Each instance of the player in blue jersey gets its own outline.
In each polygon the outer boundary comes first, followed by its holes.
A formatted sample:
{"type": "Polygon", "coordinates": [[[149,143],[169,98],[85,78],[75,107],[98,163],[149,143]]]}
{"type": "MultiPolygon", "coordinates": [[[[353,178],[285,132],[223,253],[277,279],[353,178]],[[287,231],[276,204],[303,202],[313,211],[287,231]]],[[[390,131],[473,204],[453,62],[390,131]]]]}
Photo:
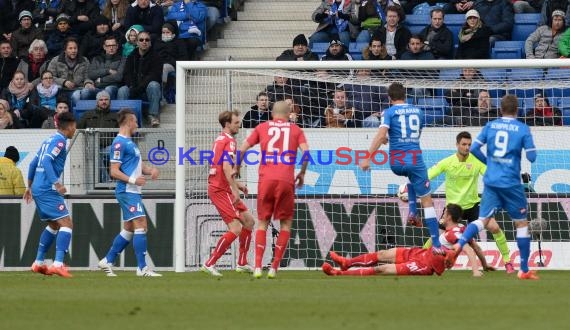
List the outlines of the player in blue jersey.
{"type": "Polygon", "coordinates": [[[116,276],[112,267],[116,258],[132,240],[138,267],[136,272],[137,276],[147,276],[156,277],[162,275],[150,270],[146,263],[147,243],[147,221],[143,207],[141,195],[142,186],[146,183],[145,175],[149,175],[152,180],[157,179],[159,174],[158,169],[146,166],[142,162],[140,152],[132,138],[138,127],[136,115],[131,109],[123,109],[118,113],[119,133],[111,144],[110,155],[110,176],[117,181],[115,192],[116,197],[122,209],[123,230],[116,236],[109,251],[105,257],[99,261],[99,267],[106,272],[108,276],[116,276]]]}
{"type": "Polygon", "coordinates": [[[66,141],[74,136],[76,129],[76,122],[73,114],[68,112],[58,115],[58,132],[44,141],[30,164],[28,174],[28,186],[23,197],[26,202],[30,203],[33,197],[41,221],[48,223],[41,235],[36,258],[30,269],[34,272],[49,275],[55,274],[64,277],[72,277],[67,268],[63,263],[65,254],[69,249],[72,233],[73,223],[63,197],[66,192],[65,186],[59,181],[64,168],[67,155],[66,141]],[[44,256],[55,240],[56,250],[53,264],[48,268],[44,261],[44,256]]]}
{"type": "MultiPolygon", "coordinates": [[[[525,149],[527,159],[531,162],[536,161],[536,150],[529,127],[516,119],[518,108],[518,101],[515,95],[507,95],[502,98],[501,103],[502,118],[487,123],[471,147],[471,153],[488,166],[484,176],[484,188],[480,206],[479,219],[470,223],[454,248],[456,253],[460,252],[464,245],[488,225],[489,221],[500,208],[505,209],[515,224],[517,245],[520,252],[520,269],[518,273],[518,279],[538,279],[536,273],[528,269],[528,260],[530,253],[530,243],[531,239],[528,228],[527,213],[527,201],[523,186],[520,180],[522,149],[525,149]],[[487,155],[482,154],[481,147],[487,144],[487,155]]],[[[453,257],[449,259],[448,265],[454,263],[453,257]]]]}
{"type": "MultiPolygon", "coordinates": [[[[432,249],[435,254],[444,254],[438,239],[439,235],[438,223],[430,192],[430,182],[428,178],[427,169],[424,163],[420,146],[420,139],[421,131],[424,125],[423,111],[416,106],[405,103],[406,91],[403,85],[399,83],[392,83],[388,89],[388,95],[392,106],[384,111],[380,127],[368,151],[371,156],[381,145],[389,142],[389,159],[391,168],[394,174],[409,178],[408,190],[410,213],[407,220],[411,223],[418,223],[419,219],[417,215],[416,196],[419,196],[424,210],[424,216],[433,244],[432,249]]],[[[370,159],[364,159],[359,166],[365,171],[370,168],[370,159]]]]}

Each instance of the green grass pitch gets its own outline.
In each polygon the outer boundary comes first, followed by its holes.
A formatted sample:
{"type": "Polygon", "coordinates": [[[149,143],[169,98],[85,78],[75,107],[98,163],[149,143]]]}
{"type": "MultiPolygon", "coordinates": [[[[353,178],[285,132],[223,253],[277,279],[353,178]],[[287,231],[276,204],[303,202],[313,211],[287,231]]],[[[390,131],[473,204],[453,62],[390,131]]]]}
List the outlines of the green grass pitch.
{"type": "Polygon", "coordinates": [[[261,279],[256,281],[249,275],[223,271],[224,278],[218,279],[199,272],[183,273],[164,272],[163,278],[137,278],[133,272],[118,272],[118,277],[108,278],[102,272],[76,271],[72,279],[43,276],[29,272],[0,272],[0,329],[262,329],[416,329],[420,330],[441,329],[531,329],[536,330],[569,329],[570,273],[562,271],[542,271],[540,281],[521,281],[502,272],[488,273],[482,278],[472,278],[470,272],[458,271],[448,272],[440,277],[329,277],[318,271],[281,271],[275,280],[261,279]]]}

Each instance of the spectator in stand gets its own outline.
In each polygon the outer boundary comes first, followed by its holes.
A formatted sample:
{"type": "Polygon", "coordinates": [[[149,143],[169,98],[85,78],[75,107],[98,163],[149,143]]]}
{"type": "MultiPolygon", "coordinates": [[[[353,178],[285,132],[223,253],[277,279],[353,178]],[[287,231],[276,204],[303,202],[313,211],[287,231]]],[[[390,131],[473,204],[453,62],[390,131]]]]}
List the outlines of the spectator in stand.
{"type": "Polygon", "coordinates": [[[95,1],[91,0],[65,0],[63,7],[63,13],[70,17],[69,22],[73,31],[79,35],[77,36],[83,36],[87,33],[93,29],[93,20],[99,15],[100,11],[98,5],[95,1]]]}
{"type": "Polygon", "coordinates": [[[542,9],[543,3],[544,5],[544,0],[514,0],[513,3],[514,14],[523,13],[540,13],[542,9]]]}
{"type": "Polygon", "coordinates": [[[7,101],[3,99],[0,99],[0,129],[14,129],[19,128],[16,123],[18,122],[14,116],[10,111],[10,109],[9,105],[7,101]]]}
{"type": "Polygon", "coordinates": [[[308,42],[304,34],[298,34],[293,40],[293,48],[283,51],[281,55],[276,58],[277,61],[301,61],[305,60],[310,61],[314,61],[319,60],[318,56],[314,53],[308,48],[308,42]]]}
{"type": "Polygon", "coordinates": [[[186,44],[183,39],[177,38],[178,32],[178,26],[176,21],[168,21],[163,24],[162,31],[162,38],[156,42],[154,47],[156,52],[162,60],[163,64],[162,75],[163,93],[164,97],[169,104],[175,103],[175,74],[176,61],[185,61],[189,60],[186,44]]]}
{"type": "Polygon", "coordinates": [[[58,128],[57,121],[57,116],[62,113],[67,112],[69,112],[69,106],[67,102],[63,100],[58,100],[57,103],[55,111],[53,114],[49,114],[47,119],[42,123],[42,129],[56,129],[58,128]]]}
{"type": "Polygon", "coordinates": [[[128,8],[125,20],[125,26],[131,27],[136,24],[141,25],[145,31],[151,35],[153,41],[160,39],[162,26],[164,22],[164,16],[161,7],[147,0],[137,0],[128,8]]]}
{"type": "Polygon", "coordinates": [[[525,43],[525,51],[527,59],[549,59],[559,58],[560,56],[558,45],[565,30],[564,12],[560,10],[555,10],[552,14],[552,19],[551,26],[544,25],[537,28],[534,32],[530,34],[525,43]]]}
{"type": "Polygon", "coordinates": [[[23,178],[22,173],[16,165],[20,159],[19,151],[13,146],[8,146],[5,151],[3,157],[0,157],[0,195],[23,196],[26,187],[23,178]]]}
{"type": "Polygon", "coordinates": [[[60,53],[63,48],[65,40],[69,38],[73,38],[77,35],[71,29],[69,16],[65,14],[60,14],[56,20],[56,29],[50,32],[46,38],[46,43],[48,51],[47,58],[48,60],[56,56],[60,53]]]}
{"type": "Polygon", "coordinates": [[[28,106],[28,101],[30,94],[33,89],[33,85],[26,80],[23,71],[16,70],[7,88],[2,91],[0,98],[6,100],[9,104],[12,113],[17,126],[21,128],[27,127],[27,123],[22,119],[22,114],[28,106]]]}
{"type": "Polygon", "coordinates": [[[35,27],[32,23],[32,14],[28,11],[22,11],[19,16],[20,27],[12,33],[11,40],[10,40],[13,50],[13,52],[16,57],[23,58],[28,56],[28,50],[30,45],[33,40],[38,39],[43,39],[43,34],[41,30],[35,27]]]}
{"type": "Polygon", "coordinates": [[[541,94],[536,94],[534,100],[534,109],[527,112],[524,118],[525,123],[530,126],[562,126],[562,112],[557,108],[550,105],[549,99],[545,97],[541,94]]]}
{"type": "Polygon", "coordinates": [[[97,56],[104,54],[104,51],[102,46],[105,40],[108,36],[113,35],[111,29],[110,22],[104,15],[99,15],[93,19],[93,24],[94,28],[82,37],[81,46],[79,47],[80,55],[85,57],[89,60],[91,60],[97,56]]]}
{"type": "Polygon", "coordinates": [[[353,60],[351,55],[347,51],[342,42],[338,37],[333,37],[329,44],[329,46],[325,54],[321,59],[321,61],[329,61],[334,60],[349,61],[353,60]]]}
{"type": "Polygon", "coordinates": [[[424,50],[424,42],[421,36],[417,35],[412,35],[409,40],[408,45],[408,50],[401,55],[401,60],[432,60],[435,58],[431,52],[424,50]]]}
{"type": "Polygon", "coordinates": [[[473,9],[466,13],[466,21],[459,33],[459,45],[457,50],[456,59],[488,59],[490,46],[489,43],[489,38],[492,33],[491,29],[485,25],[485,24],[480,18],[479,13],[473,9]]]}
{"type": "Polygon", "coordinates": [[[0,38],[10,40],[11,38],[11,33],[18,28],[19,20],[19,14],[24,11],[32,12],[35,6],[35,0],[5,0],[0,2],[0,38]]]}
{"type": "MultiPolygon", "coordinates": [[[[445,91],[445,97],[448,104],[456,109],[460,109],[466,107],[476,107],[478,100],[479,91],[478,86],[484,82],[484,78],[478,69],[472,68],[463,68],[458,81],[454,82],[455,88],[445,91]]],[[[452,113],[452,116],[461,117],[460,113],[456,114],[452,113]]]]}
{"type": "Polygon", "coordinates": [[[386,17],[385,10],[388,6],[394,4],[389,1],[371,0],[357,0],[355,6],[358,6],[358,19],[360,22],[360,28],[361,30],[356,39],[357,42],[364,42],[369,43],[370,41],[372,32],[381,26],[386,22],[386,17]]]}
{"type": "Polygon", "coordinates": [[[388,55],[386,48],[383,44],[382,39],[378,36],[374,36],[370,41],[368,46],[362,50],[363,58],[365,60],[392,60],[392,57],[388,55]]]}
{"type": "MultiPolygon", "coordinates": [[[[52,72],[55,80],[56,84],[62,87],[62,91],[66,97],[70,97],[72,106],[76,104],[81,98],[81,88],[94,89],[95,87],[93,81],[88,78],[87,71],[90,63],[88,59],[78,55],[78,44],[77,40],[73,38],[69,38],[64,43],[63,53],[49,61],[48,70],[52,72]]],[[[53,108],[55,108],[55,104],[53,104],[53,108]]]]}
{"type": "Polygon", "coordinates": [[[267,86],[265,90],[268,96],[269,102],[274,103],[278,101],[282,101],[288,98],[293,98],[293,90],[291,86],[288,82],[288,78],[281,76],[274,76],[274,82],[270,85],[267,86]]]}
{"type": "Polygon", "coordinates": [[[118,51],[119,45],[117,38],[113,35],[109,35],[103,42],[104,54],[97,56],[90,62],[87,73],[89,79],[94,82],[95,88],[93,89],[81,89],[80,96],[82,100],[94,99],[97,94],[104,89],[109,94],[111,99],[116,99],[119,86],[122,82],[123,78],[123,73],[126,60],[118,51]]]}
{"type": "Polygon", "coordinates": [[[22,117],[27,120],[29,124],[29,128],[40,128],[43,123],[48,117],[48,116],[54,112],[57,104],[57,100],[62,96],[60,87],[55,82],[53,73],[46,69],[41,75],[41,82],[31,92],[29,100],[29,104],[22,114],[22,117]]]}
{"type": "Polygon", "coordinates": [[[207,6],[207,11],[206,28],[209,32],[218,22],[221,17],[221,12],[225,4],[225,0],[201,0],[202,3],[207,6]]]}
{"type": "Polygon", "coordinates": [[[541,9],[541,20],[539,25],[551,25],[552,12],[556,10],[561,10],[566,13],[565,19],[566,23],[570,21],[570,2],[567,0],[544,0],[541,9]]]}
{"type": "Polygon", "coordinates": [[[111,26],[111,30],[114,34],[118,36],[122,36],[125,34],[128,27],[124,25],[127,11],[129,7],[129,0],[107,0],[103,9],[102,13],[110,22],[111,26]]]}
{"type": "Polygon", "coordinates": [[[454,43],[453,36],[451,30],[448,29],[444,22],[444,11],[440,8],[436,8],[431,11],[431,24],[425,27],[419,34],[425,42],[424,50],[431,52],[435,59],[453,59],[454,43]]]}
{"type": "Polygon", "coordinates": [[[491,105],[490,95],[487,90],[482,90],[479,92],[477,106],[475,107],[463,108],[461,111],[461,122],[462,126],[485,126],[488,122],[493,120],[499,118],[499,110],[491,105]]]}
{"type": "Polygon", "coordinates": [[[152,44],[149,32],[143,31],[138,34],[137,39],[137,48],[127,58],[123,75],[123,81],[125,85],[119,88],[118,95],[118,99],[142,99],[149,101],[148,114],[148,120],[151,127],[158,127],[160,124],[160,114],[161,84],[163,63],[158,54],[152,48],[152,44]]]}
{"type": "Polygon", "coordinates": [[[173,3],[165,17],[166,21],[173,21],[177,22],[177,30],[178,28],[177,38],[183,41],[186,49],[188,60],[192,60],[196,59],[196,53],[198,48],[202,43],[202,36],[207,31],[203,31],[199,28],[204,26],[208,11],[207,7],[199,1],[195,0],[178,0],[173,3]]]}
{"type": "Polygon", "coordinates": [[[345,85],[344,88],[347,93],[349,103],[353,105],[354,108],[359,109],[355,114],[356,127],[375,128],[379,128],[382,109],[382,103],[388,104],[387,92],[385,88],[375,85],[370,85],[371,69],[356,69],[356,79],[354,83],[345,85]]]}
{"type": "Polygon", "coordinates": [[[17,69],[19,63],[18,59],[12,56],[12,48],[10,42],[7,40],[2,40],[0,43],[0,93],[7,87],[17,69]]]}
{"type": "Polygon", "coordinates": [[[122,46],[122,56],[126,58],[127,57],[128,57],[137,46],[137,37],[140,32],[144,31],[144,28],[140,25],[134,25],[128,29],[125,35],[125,39],[126,41],[122,46]]]}
{"type": "Polygon", "coordinates": [[[558,47],[559,52],[561,56],[561,58],[569,58],[570,56],[570,29],[566,29],[566,30],[561,36],[559,40],[558,47]]]}
{"type": "Polygon", "coordinates": [[[334,39],[341,41],[343,45],[349,45],[351,38],[354,39],[358,34],[358,13],[355,7],[350,0],[324,0],[312,14],[312,20],[319,24],[316,30],[310,38],[310,48],[314,42],[329,42],[334,39]]]}
{"type": "Polygon", "coordinates": [[[51,31],[55,29],[55,20],[62,12],[65,1],[63,0],[44,0],[40,1],[36,1],[36,8],[32,11],[33,15],[33,21],[38,24],[38,28],[46,33],[51,31]]]}
{"type": "Polygon", "coordinates": [[[386,48],[389,56],[393,59],[400,59],[402,55],[407,49],[408,42],[411,34],[407,27],[399,23],[403,22],[405,15],[401,7],[397,6],[389,6],[386,11],[386,24],[380,27],[374,31],[373,35],[378,36],[386,48]]]}
{"type": "Polygon", "coordinates": [[[250,110],[245,114],[242,120],[242,128],[254,128],[261,123],[268,121],[270,118],[270,113],[269,100],[268,96],[266,92],[260,92],[256,98],[256,105],[252,106],[250,110]]]}
{"type": "Polygon", "coordinates": [[[27,56],[20,59],[17,70],[23,72],[26,80],[31,82],[35,87],[40,81],[40,75],[47,67],[48,63],[47,58],[48,50],[45,42],[40,39],[35,39],[30,45],[27,56]]]}
{"type": "MultiPolygon", "coordinates": [[[[84,113],[77,125],[77,129],[96,128],[119,128],[117,112],[111,112],[111,102],[109,94],[103,90],[96,94],[96,108],[84,113]]],[[[109,181],[109,147],[112,143],[116,132],[102,132],[99,141],[99,183],[104,183],[109,181]]]]}
{"type": "Polygon", "coordinates": [[[450,0],[444,7],[444,12],[447,14],[460,14],[467,13],[469,10],[473,9],[474,4],[477,0],[450,0]]]}
{"type": "Polygon", "coordinates": [[[333,100],[333,104],[329,105],[325,110],[325,122],[327,128],[333,128],[356,127],[356,114],[357,110],[353,107],[351,107],[347,104],[347,100],[346,91],[343,89],[336,89],[333,100]]]}
{"type": "Polygon", "coordinates": [[[478,12],[482,21],[489,27],[492,32],[491,36],[489,38],[489,43],[492,48],[496,40],[511,40],[511,33],[514,26],[514,12],[511,0],[477,0],[474,5],[474,9],[478,12]]]}

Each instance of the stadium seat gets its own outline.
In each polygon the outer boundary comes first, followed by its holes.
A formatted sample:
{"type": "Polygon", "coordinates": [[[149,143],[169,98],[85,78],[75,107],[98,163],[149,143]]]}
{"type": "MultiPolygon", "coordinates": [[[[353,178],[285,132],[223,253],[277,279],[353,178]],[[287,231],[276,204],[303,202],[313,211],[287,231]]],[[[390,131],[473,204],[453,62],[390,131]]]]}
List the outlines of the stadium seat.
{"type": "Polygon", "coordinates": [[[518,80],[530,81],[543,80],[544,78],[544,71],[543,69],[533,68],[518,68],[516,69],[510,69],[510,76],[509,74],[510,79],[515,81],[518,80]]]}
{"type": "Polygon", "coordinates": [[[485,80],[489,81],[500,82],[506,81],[507,75],[506,69],[480,69],[480,71],[485,79],[485,80]]]}
{"type": "Polygon", "coordinates": [[[494,59],[522,59],[523,57],[522,50],[518,48],[493,48],[491,51],[491,58],[494,59]]]}
{"type": "Polygon", "coordinates": [[[538,26],[540,19],[541,13],[531,13],[529,14],[515,14],[515,23],[512,32],[511,40],[515,41],[525,41],[531,33],[535,31],[538,26]]]}
{"type": "Polygon", "coordinates": [[[351,42],[349,46],[349,52],[351,55],[356,54],[362,54],[362,50],[369,45],[365,42],[358,42],[360,43],[352,42],[351,42]]]}
{"type": "Polygon", "coordinates": [[[529,88],[513,88],[515,89],[511,89],[507,90],[507,94],[511,94],[516,96],[520,99],[529,98],[534,98],[534,95],[541,93],[542,93],[539,89],[529,88]]]}
{"type": "Polygon", "coordinates": [[[329,46],[329,43],[321,42],[317,43],[313,43],[312,46],[311,51],[315,53],[320,57],[325,54],[329,46]]]}
{"type": "Polygon", "coordinates": [[[534,97],[527,97],[525,98],[518,99],[520,100],[519,102],[520,104],[522,100],[522,105],[519,109],[519,116],[521,116],[521,111],[523,114],[523,115],[530,111],[530,110],[534,109],[534,97]]]}
{"type": "MultiPolygon", "coordinates": [[[[142,127],[142,100],[111,100],[111,111],[116,112],[124,108],[129,108],[135,112],[137,119],[139,127],[142,127]]],[[[80,100],[73,108],[73,112],[78,123],[79,122],[84,113],[88,111],[96,109],[96,100],[80,100]]]]}
{"type": "Polygon", "coordinates": [[[462,71],[461,69],[441,69],[440,72],[439,79],[444,81],[448,81],[460,79],[459,78],[462,71]]]}
{"type": "Polygon", "coordinates": [[[570,69],[566,68],[550,68],[547,72],[545,78],[547,80],[570,80],[570,69]]]}
{"type": "Polygon", "coordinates": [[[412,34],[417,34],[424,28],[428,25],[429,25],[431,20],[429,15],[406,15],[405,22],[404,20],[404,25],[410,30],[412,34]]]}
{"type": "Polygon", "coordinates": [[[417,106],[424,110],[424,116],[425,124],[429,126],[432,125],[442,123],[445,115],[447,111],[448,105],[447,101],[442,97],[437,97],[433,98],[421,98],[417,100],[417,106]]]}
{"type": "Polygon", "coordinates": [[[355,60],[362,60],[363,58],[362,53],[350,53],[350,54],[354,61],[355,60]]]}

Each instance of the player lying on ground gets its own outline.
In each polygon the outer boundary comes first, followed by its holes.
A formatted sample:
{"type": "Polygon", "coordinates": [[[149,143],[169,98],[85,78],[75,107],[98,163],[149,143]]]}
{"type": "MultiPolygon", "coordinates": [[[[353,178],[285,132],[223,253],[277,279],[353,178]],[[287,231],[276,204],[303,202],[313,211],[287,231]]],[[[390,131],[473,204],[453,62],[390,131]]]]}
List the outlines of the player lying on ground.
{"type": "MultiPolygon", "coordinates": [[[[323,271],[328,275],[354,275],[358,276],[383,275],[431,275],[435,272],[439,276],[445,271],[445,260],[444,256],[433,254],[430,250],[417,247],[407,248],[398,247],[385,250],[363,254],[353,258],[345,258],[331,251],[330,255],[333,261],[339,265],[340,270],[325,262],[322,267],[323,271]],[[353,267],[363,267],[356,269],[349,269],[353,267]],[[381,265],[378,263],[386,263],[381,265]]],[[[451,248],[461,235],[465,227],[459,223],[462,211],[461,207],[455,204],[448,204],[444,213],[443,219],[446,231],[438,237],[443,248],[451,248]]],[[[468,248],[465,250],[472,266],[473,276],[478,277],[483,275],[479,269],[475,253],[479,258],[484,270],[489,271],[496,270],[492,267],[488,266],[480,248],[475,241],[471,240],[470,245],[474,250],[468,248]]]]}

